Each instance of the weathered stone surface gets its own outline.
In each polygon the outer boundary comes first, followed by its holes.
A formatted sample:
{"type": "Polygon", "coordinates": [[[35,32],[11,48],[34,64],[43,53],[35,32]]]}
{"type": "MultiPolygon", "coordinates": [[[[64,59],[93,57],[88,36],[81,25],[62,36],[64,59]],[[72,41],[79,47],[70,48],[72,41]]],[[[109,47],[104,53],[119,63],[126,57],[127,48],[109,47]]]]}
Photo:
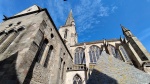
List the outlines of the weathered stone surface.
{"type": "Polygon", "coordinates": [[[146,84],[150,83],[150,75],[144,72],[139,70],[134,67],[119,60],[105,53],[103,53],[100,57],[90,77],[88,81],[88,84],[118,84],[116,83],[121,84],[146,84]]]}

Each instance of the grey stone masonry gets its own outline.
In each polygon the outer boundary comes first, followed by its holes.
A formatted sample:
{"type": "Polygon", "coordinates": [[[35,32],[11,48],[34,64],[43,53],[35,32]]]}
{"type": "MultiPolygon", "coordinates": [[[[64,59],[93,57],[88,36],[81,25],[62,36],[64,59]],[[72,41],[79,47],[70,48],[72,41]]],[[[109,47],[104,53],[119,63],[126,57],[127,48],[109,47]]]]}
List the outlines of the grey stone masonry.
{"type": "Polygon", "coordinates": [[[102,53],[102,54],[99,59],[89,79],[87,84],[149,84],[150,82],[150,75],[144,72],[139,70],[134,67],[119,60],[105,53],[102,53]]]}

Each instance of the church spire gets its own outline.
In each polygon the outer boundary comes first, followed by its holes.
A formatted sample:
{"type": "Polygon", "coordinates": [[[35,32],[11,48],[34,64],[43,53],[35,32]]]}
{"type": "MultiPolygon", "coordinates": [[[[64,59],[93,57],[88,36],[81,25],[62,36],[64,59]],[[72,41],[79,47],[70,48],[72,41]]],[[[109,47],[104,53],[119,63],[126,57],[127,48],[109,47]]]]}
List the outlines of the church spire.
{"type": "Polygon", "coordinates": [[[66,25],[70,25],[74,24],[74,19],[72,13],[72,8],[69,14],[68,18],[65,24],[66,25]]]}
{"type": "Polygon", "coordinates": [[[126,31],[130,31],[129,30],[120,24],[121,27],[124,34],[126,31]]]}
{"type": "Polygon", "coordinates": [[[134,36],[131,32],[131,31],[126,28],[120,24],[120,25],[122,29],[123,34],[127,37],[130,37],[134,36]]]}

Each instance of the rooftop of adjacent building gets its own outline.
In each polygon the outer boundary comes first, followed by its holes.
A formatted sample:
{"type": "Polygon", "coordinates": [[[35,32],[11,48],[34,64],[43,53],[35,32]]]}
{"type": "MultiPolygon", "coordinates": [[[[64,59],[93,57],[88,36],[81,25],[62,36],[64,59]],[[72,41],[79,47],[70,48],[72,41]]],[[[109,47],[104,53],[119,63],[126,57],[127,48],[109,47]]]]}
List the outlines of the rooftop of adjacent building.
{"type": "Polygon", "coordinates": [[[120,39],[118,39],[114,38],[114,39],[100,40],[96,41],[86,42],[78,43],[70,47],[76,46],[80,46],[86,44],[86,45],[90,44],[103,43],[105,41],[109,42],[113,42],[120,41],[120,39]]]}

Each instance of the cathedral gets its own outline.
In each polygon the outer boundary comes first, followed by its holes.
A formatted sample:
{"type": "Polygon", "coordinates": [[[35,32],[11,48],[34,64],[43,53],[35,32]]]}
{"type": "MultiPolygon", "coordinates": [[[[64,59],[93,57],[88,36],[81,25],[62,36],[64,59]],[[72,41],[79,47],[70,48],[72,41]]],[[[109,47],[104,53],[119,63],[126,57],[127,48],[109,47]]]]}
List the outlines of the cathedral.
{"type": "Polygon", "coordinates": [[[69,14],[65,24],[58,29],[56,28],[55,24],[52,19],[46,8],[41,8],[36,5],[34,5],[13,16],[9,17],[4,17],[3,21],[0,25],[0,84],[144,84],[150,84],[150,54],[138,39],[129,29],[124,27],[125,26],[120,25],[125,38],[111,39],[107,40],[107,39],[91,42],[78,43],[78,35],[76,29],[75,21],[71,10],[69,14]]]}

